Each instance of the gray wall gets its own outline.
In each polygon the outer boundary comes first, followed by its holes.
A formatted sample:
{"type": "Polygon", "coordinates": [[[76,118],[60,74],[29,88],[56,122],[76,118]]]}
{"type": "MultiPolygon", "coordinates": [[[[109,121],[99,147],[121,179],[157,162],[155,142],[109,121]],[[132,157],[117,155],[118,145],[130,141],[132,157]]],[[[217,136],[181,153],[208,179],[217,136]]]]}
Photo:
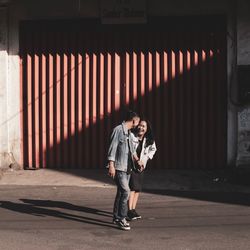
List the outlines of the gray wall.
{"type": "MultiPolygon", "coordinates": [[[[237,54],[237,65],[250,65],[250,6],[250,1],[246,0],[238,0],[237,17],[237,49],[238,47],[237,54]]],[[[245,166],[249,167],[250,163],[250,105],[243,106],[238,106],[238,138],[237,155],[236,166],[245,166]]]]}
{"type": "Polygon", "coordinates": [[[246,65],[246,64],[250,65],[250,1],[248,0],[239,0],[238,3],[238,8],[237,13],[238,17],[237,22],[237,42],[238,46],[237,59],[237,63],[240,65],[246,65]]]}

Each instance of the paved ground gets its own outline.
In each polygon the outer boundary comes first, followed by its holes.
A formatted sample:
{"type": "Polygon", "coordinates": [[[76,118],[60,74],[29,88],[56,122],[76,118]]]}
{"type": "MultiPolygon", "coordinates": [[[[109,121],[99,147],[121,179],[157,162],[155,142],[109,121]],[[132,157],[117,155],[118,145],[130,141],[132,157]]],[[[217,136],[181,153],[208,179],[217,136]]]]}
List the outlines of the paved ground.
{"type": "Polygon", "coordinates": [[[128,233],[118,229],[111,223],[112,216],[111,212],[115,193],[115,186],[104,170],[83,170],[57,171],[48,170],[5,171],[0,180],[0,249],[7,250],[42,250],[115,249],[148,249],[189,250],[220,249],[245,250],[250,249],[250,209],[250,191],[248,175],[244,174],[213,171],[148,170],[145,177],[144,191],[141,195],[138,206],[138,211],[142,214],[143,220],[131,222],[132,229],[128,233]]]}
{"type": "Polygon", "coordinates": [[[111,223],[112,215],[112,205],[115,193],[115,189],[111,187],[81,187],[73,186],[69,187],[55,186],[30,186],[0,185],[0,239],[1,245],[0,249],[13,250],[76,250],[81,249],[85,250],[108,249],[131,249],[156,250],[160,249],[177,250],[202,250],[206,249],[241,250],[246,250],[250,248],[250,212],[249,207],[250,201],[249,194],[228,192],[173,191],[161,190],[141,193],[138,210],[142,215],[143,219],[131,223],[132,231],[126,232],[118,229],[111,223]]]}

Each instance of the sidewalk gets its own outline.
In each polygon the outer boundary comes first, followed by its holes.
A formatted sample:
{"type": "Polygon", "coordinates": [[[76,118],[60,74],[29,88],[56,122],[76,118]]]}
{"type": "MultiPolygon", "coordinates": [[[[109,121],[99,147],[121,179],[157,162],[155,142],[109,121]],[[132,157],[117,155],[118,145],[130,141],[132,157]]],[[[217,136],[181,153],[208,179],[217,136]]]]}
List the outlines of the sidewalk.
{"type": "MultiPolygon", "coordinates": [[[[183,191],[187,190],[196,191],[209,191],[214,192],[218,191],[223,192],[239,192],[250,193],[250,187],[249,183],[250,177],[249,171],[241,173],[240,171],[235,172],[208,170],[187,170],[149,169],[145,172],[144,183],[144,190],[176,190],[183,191]]],[[[2,173],[2,178],[0,174],[0,185],[17,185],[46,186],[68,186],[113,188],[115,187],[113,180],[107,175],[107,170],[103,169],[73,169],[67,170],[57,169],[19,170],[8,169],[2,173]]]]}

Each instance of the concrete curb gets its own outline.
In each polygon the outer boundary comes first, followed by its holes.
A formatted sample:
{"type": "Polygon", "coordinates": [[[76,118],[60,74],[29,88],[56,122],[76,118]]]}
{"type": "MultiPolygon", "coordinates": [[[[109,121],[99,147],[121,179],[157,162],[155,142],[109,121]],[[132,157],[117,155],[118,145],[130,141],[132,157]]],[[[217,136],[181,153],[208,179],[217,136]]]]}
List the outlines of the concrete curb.
{"type": "MultiPolygon", "coordinates": [[[[190,191],[224,192],[239,192],[250,193],[250,185],[241,182],[242,175],[232,175],[227,172],[191,170],[162,170],[150,169],[145,172],[143,190],[167,190],[190,191]]],[[[103,169],[61,170],[42,169],[36,170],[17,170],[9,169],[4,171],[0,180],[0,185],[15,185],[22,186],[20,185],[33,186],[66,186],[89,187],[114,188],[115,186],[114,182],[107,174],[107,170],[103,169]]],[[[244,173],[244,178],[246,178],[244,173]]]]}

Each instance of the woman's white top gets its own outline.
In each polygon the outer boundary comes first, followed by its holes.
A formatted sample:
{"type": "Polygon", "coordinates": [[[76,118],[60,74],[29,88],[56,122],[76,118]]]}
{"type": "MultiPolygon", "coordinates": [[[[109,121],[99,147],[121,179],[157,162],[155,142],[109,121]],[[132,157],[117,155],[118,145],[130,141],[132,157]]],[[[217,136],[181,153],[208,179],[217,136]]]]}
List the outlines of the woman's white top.
{"type": "MultiPolygon", "coordinates": [[[[147,145],[149,146],[145,147],[146,142],[146,138],[144,138],[142,144],[142,148],[140,156],[138,156],[141,162],[142,162],[145,170],[148,159],[152,159],[157,149],[156,146],[155,142],[151,145],[147,145]]],[[[137,137],[132,133],[131,132],[131,137],[134,148],[137,149],[138,145],[139,145],[139,141],[138,137],[137,137]]]]}

